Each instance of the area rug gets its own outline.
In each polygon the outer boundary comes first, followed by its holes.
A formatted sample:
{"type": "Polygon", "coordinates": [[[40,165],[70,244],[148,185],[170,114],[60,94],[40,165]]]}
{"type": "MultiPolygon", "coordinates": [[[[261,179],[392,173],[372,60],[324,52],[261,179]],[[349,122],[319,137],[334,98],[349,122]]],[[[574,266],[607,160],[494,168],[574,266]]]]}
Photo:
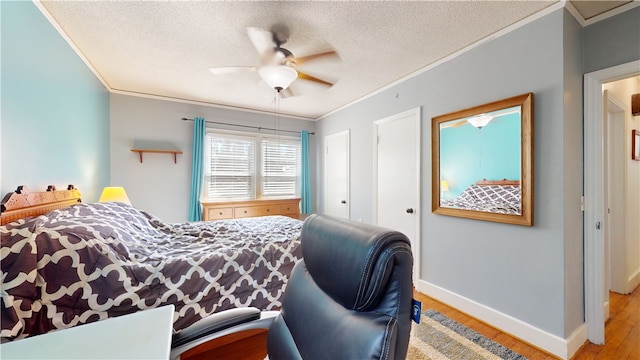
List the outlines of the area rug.
{"type": "Polygon", "coordinates": [[[407,359],[414,360],[480,360],[484,359],[493,360],[501,359],[516,360],[527,360],[525,357],[445,316],[434,310],[428,310],[422,313],[422,317],[419,325],[414,323],[412,328],[409,348],[407,359]]]}

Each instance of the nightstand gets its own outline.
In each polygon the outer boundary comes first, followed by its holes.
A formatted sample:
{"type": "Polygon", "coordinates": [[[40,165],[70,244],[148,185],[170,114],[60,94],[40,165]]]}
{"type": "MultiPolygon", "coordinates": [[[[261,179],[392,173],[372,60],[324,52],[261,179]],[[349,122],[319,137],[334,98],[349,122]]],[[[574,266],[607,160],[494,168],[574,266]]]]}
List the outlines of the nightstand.
{"type": "Polygon", "coordinates": [[[0,353],[3,359],[169,359],[170,351],[174,306],[169,305],[161,307],[81,325],[19,340],[0,345],[0,353]]]}

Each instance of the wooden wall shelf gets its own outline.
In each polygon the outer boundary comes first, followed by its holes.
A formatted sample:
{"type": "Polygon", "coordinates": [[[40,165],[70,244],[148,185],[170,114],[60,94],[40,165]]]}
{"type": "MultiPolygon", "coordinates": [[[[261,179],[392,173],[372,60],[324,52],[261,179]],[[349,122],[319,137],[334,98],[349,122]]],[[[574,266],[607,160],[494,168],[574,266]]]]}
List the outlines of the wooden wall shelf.
{"type": "Polygon", "coordinates": [[[132,152],[136,152],[139,154],[139,158],[141,163],[143,162],[143,153],[164,153],[173,154],[174,159],[174,163],[177,163],[177,154],[181,154],[184,152],[177,150],[163,150],[143,149],[131,149],[132,152]]]}

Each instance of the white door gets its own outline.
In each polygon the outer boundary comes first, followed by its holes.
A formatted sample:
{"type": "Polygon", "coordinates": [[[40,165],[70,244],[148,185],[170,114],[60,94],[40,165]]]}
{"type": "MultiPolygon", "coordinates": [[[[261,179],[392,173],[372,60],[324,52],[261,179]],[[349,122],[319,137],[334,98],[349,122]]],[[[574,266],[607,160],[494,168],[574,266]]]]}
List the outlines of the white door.
{"type": "Polygon", "coordinates": [[[419,279],[420,231],[420,156],[421,152],[420,107],[389,117],[374,122],[374,221],[378,225],[400,231],[406,235],[411,241],[414,258],[414,280],[419,279]]]}
{"type": "Polygon", "coordinates": [[[350,180],[349,174],[350,144],[350,130],[346,130],[335,134],[325,136],[324,143],[324,179],[324,193],[325,195],[324,208],[324,214],[345,218],[350,218],[349,190],[350,180]]]}

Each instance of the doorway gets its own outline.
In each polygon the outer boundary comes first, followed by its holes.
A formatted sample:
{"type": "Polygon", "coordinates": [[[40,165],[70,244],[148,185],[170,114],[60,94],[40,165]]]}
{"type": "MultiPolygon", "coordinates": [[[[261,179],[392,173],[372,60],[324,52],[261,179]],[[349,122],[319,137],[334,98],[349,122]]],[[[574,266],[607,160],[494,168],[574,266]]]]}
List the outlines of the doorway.
{"type": "Polygon", "coordinates": [[[603,85],[609,82],[635,76],[640,75],[640,60],[589,73],[584,75],[584,193],[585,201],[584,224],[585,321],[587,325],[587,337],[593,344],[604,344],[605,300],[607,298],[605,258],[605,233],[602,228],[602,224],[606,222],[605,212],[607,195],[605,189],[607,178],[604,171],[606,163],[603,148],[605,141],[606,130],[604,118],[607,114],[607,103],[603,95],[603,85]]]}
{"type": "Polygon", "coordinates": [[[324,203],[324,213],[328,215],[349,219],[350,215],[350,204],[349,200],[350,192],[350,129],[341,132],[325,136],[324,141],[324,192],[325,196],[324,203]]]}
{"type": "Polygon", "coordinates": [[[373,161],[374,187],[374,194],[373,203],[375,224],[402,232],[410,239],[414,258],[414,279],[419,279],[420,231],[420,221],[421,215],[420,194],[421,176],[420,172],[421,152],[420,108],[416,108],[374,122],[374,157],[373,161]]]}

